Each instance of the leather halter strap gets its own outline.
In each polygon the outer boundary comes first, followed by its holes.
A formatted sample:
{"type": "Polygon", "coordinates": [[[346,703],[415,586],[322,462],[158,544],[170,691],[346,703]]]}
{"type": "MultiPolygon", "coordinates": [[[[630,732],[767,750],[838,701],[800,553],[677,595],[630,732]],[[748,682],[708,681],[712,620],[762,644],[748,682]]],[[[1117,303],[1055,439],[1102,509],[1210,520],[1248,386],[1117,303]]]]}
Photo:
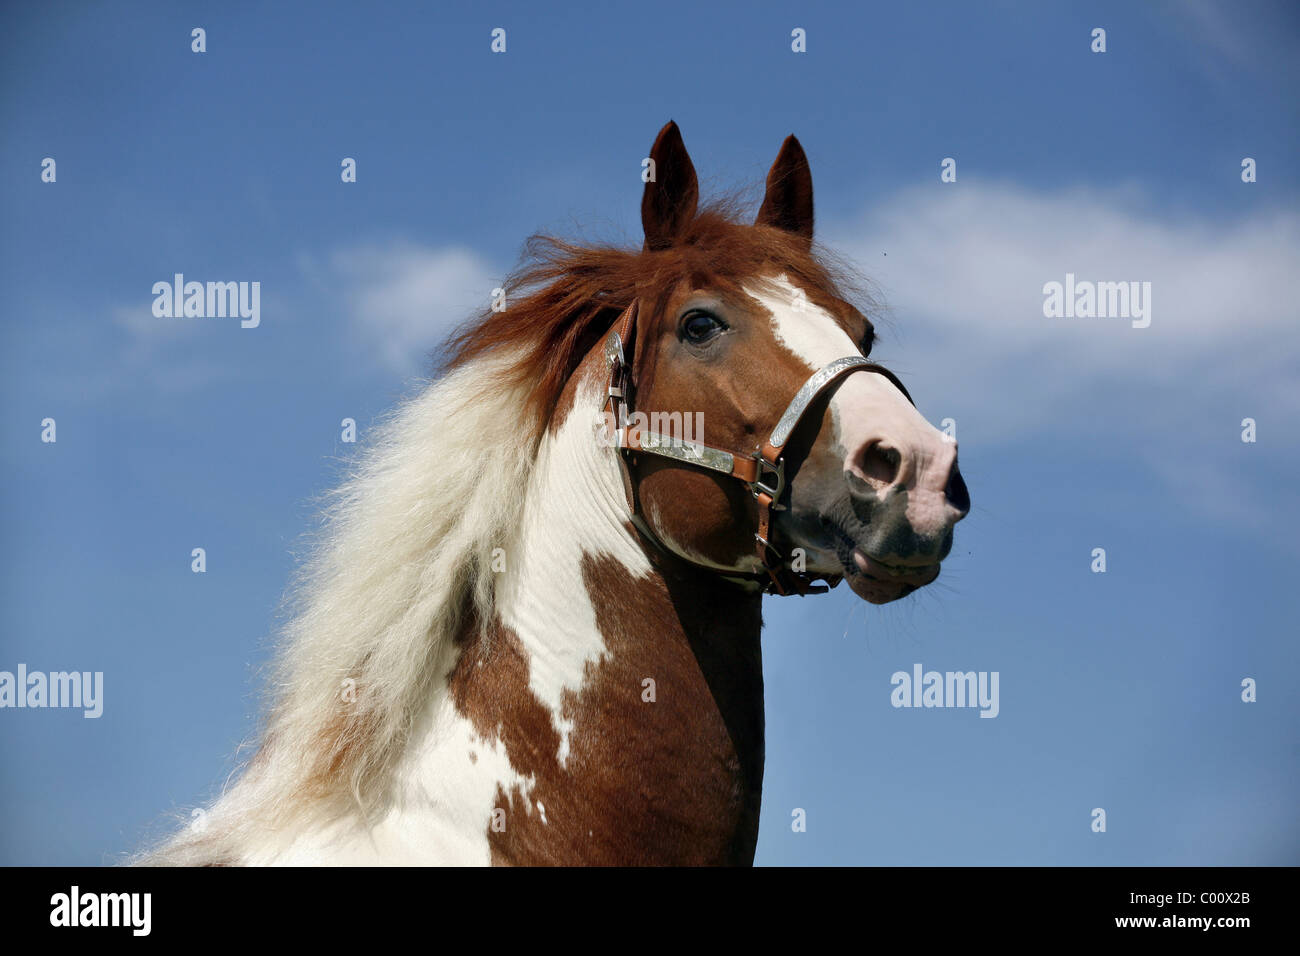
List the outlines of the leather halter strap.
{"type": "Polygon", "coordinates": [[[633,342],[640,302],[634,301],[620,316],[606,340],[604,350],[610,378],[605,407],[612,416],[613,440],[620,450],[619,459],[632,520],[642,535],[660,550],[733,581],[759,583],[765,593],[790,594],[822,593],[837,585],[843,576],[814,574],[796,570],[770,544],[771,512],[785,508],[780,502],[786,488],[784,448],[816,398],[851,372],[866,370],[883,374],[912,401],[894,374],[860,355],[837,358],[811,375],[789,403],[767,440],[749,454],[737,453],[631,426],[631,363],[624,350],[633,342]],[[757,501],[758,517],[754,551],[763,570],[755,573],[729,571],[687,560],[666,547],[651,530],[641,514],[628,459],[638,454],[654,455],[731,477],[745,483],[757,501]],[[813,584],[821,578],[827,585],[813,584]]]}

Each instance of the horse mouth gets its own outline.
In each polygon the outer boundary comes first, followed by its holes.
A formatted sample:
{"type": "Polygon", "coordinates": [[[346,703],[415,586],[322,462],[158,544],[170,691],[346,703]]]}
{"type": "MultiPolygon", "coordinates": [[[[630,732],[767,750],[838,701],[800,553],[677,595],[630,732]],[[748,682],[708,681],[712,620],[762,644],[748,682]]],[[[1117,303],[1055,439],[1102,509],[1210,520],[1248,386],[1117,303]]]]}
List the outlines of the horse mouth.
{"type": "Polygon", "coordinates": [[[852,591],[861,598],[873,604],[885,604],[905,597],[935,580],[939,574],[939,563],[905,566],[884,562],[854,547],[848,560],[842,562],[845,568],[844,579],[852,591]]]}
{"type": "Polygon", "coordinates": [[[909,565],[891,564],[855,548],[852,554],[853,563],[860,573],[875,580],[887,583],[908,584],[919,587],[932,582],[938,575],[940,567],[938,562],[921,565],[909,565]]]}
{"type": "Polygon", "coordinates": [[[847,530],[836,522],[823,518],[823,527],[830,531],[835,543],[834,550],[842,568],[844,580],[855,594],[871,603],[885,604],[906,596],[932,582],[940,575],[940,561],[908,564],[885,560],[870,554],[847,530]]]}

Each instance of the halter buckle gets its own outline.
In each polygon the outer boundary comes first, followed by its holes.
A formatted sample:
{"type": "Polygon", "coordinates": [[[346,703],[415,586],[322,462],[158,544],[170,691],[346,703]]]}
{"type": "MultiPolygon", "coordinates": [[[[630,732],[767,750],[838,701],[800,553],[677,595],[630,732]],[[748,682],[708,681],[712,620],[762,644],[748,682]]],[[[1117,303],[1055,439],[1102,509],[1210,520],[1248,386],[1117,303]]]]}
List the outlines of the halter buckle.
{"type": "Polygon", "coordinates": [[[771,500],[771,509],[775,511],[786,510],[784,506],[779,503],[786,486],[784,457],[779,457],[775,463],[768,461],[760,452],[756,452],[754,458],[758,466],[758,471],[755,481],[749,484],[751,492],[756,499],[762,494],[766,494],[771,500]],[[764,477],[769,474],[773,475],[775,480],[771,483],[764,482],[764,477]]]}

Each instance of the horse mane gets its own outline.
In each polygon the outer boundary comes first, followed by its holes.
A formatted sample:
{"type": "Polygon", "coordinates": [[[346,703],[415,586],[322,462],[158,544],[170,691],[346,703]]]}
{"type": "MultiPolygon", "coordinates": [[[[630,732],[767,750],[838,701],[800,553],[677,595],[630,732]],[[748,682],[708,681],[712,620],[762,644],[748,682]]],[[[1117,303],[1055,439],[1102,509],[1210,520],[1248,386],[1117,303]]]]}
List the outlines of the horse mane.
{"type": "Polygon", "coordinates": [[[520,525],[537,449],[567,381],[626,306],[639,296],[657,316],[682,278],[734,289],[774,264],[811,288],[836,289],[833,274],[795,236],[773,227],[743,225],[726,202],[700,209],[672,248],[657,251],[585,245],[548,236],[533,236],[526,245],[525,267],[506,284],[507,310],[478,315],[448,339],[441,377],[401,404],[376,429],[339,488],[327,497],[322,525],[290,589],[289,614],[267,682],[268,704],[259,747],[238,778],[205,814],[203,827],[188,826],[139,863],[240,862],[251,847],[268,844],[309,820],[324,823],[348,816],[373,824],[390,804],[394,769],[450,660],[458,634],[495,616],[494,548],[508,548],[520,525]]]}

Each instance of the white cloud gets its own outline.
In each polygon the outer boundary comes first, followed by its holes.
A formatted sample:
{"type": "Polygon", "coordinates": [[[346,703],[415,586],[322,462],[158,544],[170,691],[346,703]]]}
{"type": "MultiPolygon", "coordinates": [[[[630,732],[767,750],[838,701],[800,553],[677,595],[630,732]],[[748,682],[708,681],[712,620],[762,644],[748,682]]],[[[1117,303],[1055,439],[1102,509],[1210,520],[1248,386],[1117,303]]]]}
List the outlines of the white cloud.
{"type": "Polygon", "coordinates": [[[330,261],[335,273],[343,277],[352,328],[372,349],[375,356],[396,373],[427,372],[429,352],[455,327],[489,305],[492,289],[500,285],[503,277],[475,252],[459,247],[433,248],[402,242],[381,245],[372,244],[335,252],[330,261]]]}
{"type": "Polygon", "coordinates": [[[1300,392],[1294,379],[1300,352],[1294,279],[1300,259],[1300,216],[1290,211],[1257,215],[1228,225],[1205,218],[1155,215],[1134,191],[1077,190],[1046,195],[1006,185],[963,183],[906,191],[858,222],[833,228],[827,245],[844,253],[880,287],[890,315],[880,355],[903,370],[924,410],[933,416],[962,413],[986,440],[1012,440],[1033,434],[1090,406],[1106,405],[1110,393],[1141,397],[1147,413],[1198,402],[1231,401],[1291,420],[1300,413],[1300,392]],[[1151,327],[1134,329],[1125,318],[1045,318],[1043,284],[1064,279],[1067,272],[1092,281],[1151,281],[1151,327]]]}
{"type": "Polygon", "coordinates": [[[89,401],[100,401],[126,388],[143,388],[151,392],[175,396],[198,391],[231,378],[233,370],[229,364],[203,350],[196,343],[205,330],[198,320],[184,321],[153,316],[151,298],[145,303],[108,308],[110,320],[106,325],[98,318],[76,341],[75,351],[66,351],[62,344],[51,349],[62,359],[45,377],[62,392],[79,395],[89,401]],[[77,361],[68,361],[69,355],[77,355],[77,361]],[[104,355],[112,356],[111,361],[104,361],[104,355]]]}

